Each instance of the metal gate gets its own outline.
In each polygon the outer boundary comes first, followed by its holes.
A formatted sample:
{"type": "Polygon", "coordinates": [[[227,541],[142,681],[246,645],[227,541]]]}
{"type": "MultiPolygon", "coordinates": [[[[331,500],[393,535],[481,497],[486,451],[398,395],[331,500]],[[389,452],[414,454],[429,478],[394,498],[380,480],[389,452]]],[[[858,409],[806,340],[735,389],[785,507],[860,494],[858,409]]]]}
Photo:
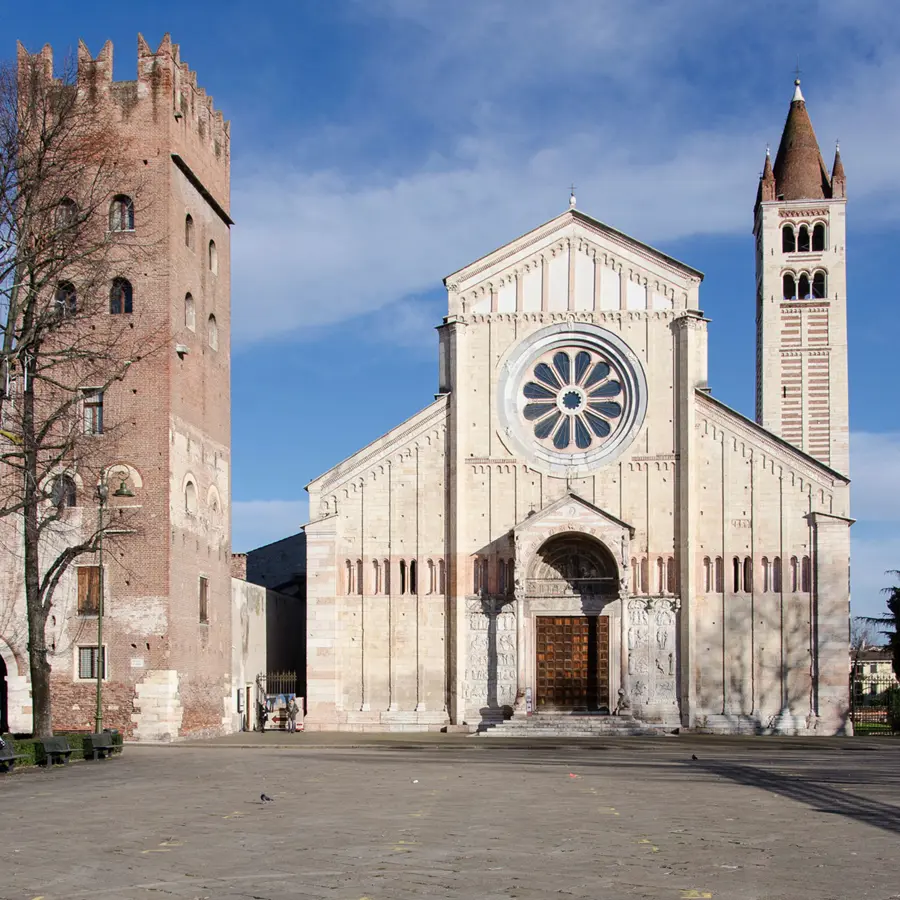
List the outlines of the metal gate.
{"type": "Polygon", "coordinates": [[[867,673],[859,670],[850,680],[851,716],[855,734],[889,733],[900,730],[900,685],[891,673],[877,672],[867,673]]]}

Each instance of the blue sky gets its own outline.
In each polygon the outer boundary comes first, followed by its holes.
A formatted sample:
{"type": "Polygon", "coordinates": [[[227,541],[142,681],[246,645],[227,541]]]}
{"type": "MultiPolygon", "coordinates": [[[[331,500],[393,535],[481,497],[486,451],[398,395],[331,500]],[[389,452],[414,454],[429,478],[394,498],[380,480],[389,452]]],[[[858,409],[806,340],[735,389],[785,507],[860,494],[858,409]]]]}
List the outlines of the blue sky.
{"type": "Polygon", "coordinates": [[[233,484],[235,549],[247,549],[293,532],[306,518],[305,483],[429,402],[436,388],[436,335],[444,304],[441,277],[560,212],[575,181],[580,208],[706,272],[701,304],[710,319],[710,379],[715,395],[747,414],[753,414],[754,314],[752,207],[767,142],[777,147],[799,51],[803,88],[827,162],[839,137],[848,178],[849,330],[854,534],[853,591],[855,612],[879,612],[885,568],[900,568],[900,433],[895,368],[899,288],[892,275],[900,218],[900,9],[878,0],[723,3],[719,0],[623,3],[618,0],[317,0],[130,4],[43,2],[39,16],[21,4],[4,12],[9,57],[18,37],[32,50],[49,41],[60,56],[82,37],[96,54],[107,38],[115,43],[115,78],[135,78],[137,31],[154,46],[168,30],[232,125],[233,299],[233,484]]]}

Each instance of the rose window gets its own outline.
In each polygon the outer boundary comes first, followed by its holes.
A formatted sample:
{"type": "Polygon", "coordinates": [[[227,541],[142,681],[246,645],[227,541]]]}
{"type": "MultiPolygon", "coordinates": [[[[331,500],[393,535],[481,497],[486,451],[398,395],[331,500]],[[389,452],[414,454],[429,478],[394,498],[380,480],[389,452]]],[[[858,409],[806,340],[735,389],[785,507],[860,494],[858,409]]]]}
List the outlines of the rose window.
{"type": "Polygon", "coordinates": [[[523,393],[526,403],[523,410],[524,418],[529,422],[538,441],[563,453],[585,451],[604,443],[615,430],[622,415],[623,385],[618,375],[609,362],[598,354],[583,350],[570,352],[558,350],[548,354],[534,365],[530,379],[524,384],[523,393]]]}

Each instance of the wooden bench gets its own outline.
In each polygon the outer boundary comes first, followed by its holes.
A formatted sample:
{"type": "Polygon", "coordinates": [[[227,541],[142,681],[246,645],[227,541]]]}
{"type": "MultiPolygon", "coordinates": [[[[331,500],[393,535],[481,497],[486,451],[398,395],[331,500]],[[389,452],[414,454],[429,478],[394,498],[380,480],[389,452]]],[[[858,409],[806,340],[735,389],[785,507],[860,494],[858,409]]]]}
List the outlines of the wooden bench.
{"type": "Polygon", "coordinates": [[[108,731],[85,735],[83,739],[84,759],[104,759],[111,755],[115,749],[113,742],[113,735],[108,731]]]}
{"type": "Polygon", "coordinates": [[[24,758],[24,754],[15,754],[13,744],[0,738],[0,771],[7,772],[11,772],[14,768],[16,760],[24,758]]]}
{"type": "Polygon", "coordinates": [[[65,736],[55,736],[40,740],[38,743],[41,749],[43,755],[43,759],[38,761],[44,765],[49,766],[55,763],[59,763],[64,764],[68,763],[72,751],[65,736]]]}

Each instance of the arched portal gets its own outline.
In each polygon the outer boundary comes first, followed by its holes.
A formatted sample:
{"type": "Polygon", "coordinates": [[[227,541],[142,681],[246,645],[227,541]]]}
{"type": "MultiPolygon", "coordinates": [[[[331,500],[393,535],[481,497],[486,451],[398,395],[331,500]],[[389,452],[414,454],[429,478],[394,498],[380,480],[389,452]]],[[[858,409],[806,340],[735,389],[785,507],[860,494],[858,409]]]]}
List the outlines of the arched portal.
{"type": "Polygon", "coordinates": [[[535,663],[535,706],[538,711],[610,712],[610,618],[604,612],[604,603],[618,598],[619,571],[614,557],[606,546],[588,534],[568,532],[549,538],[538,550],[529,567],[525,590],[530,598],[541,598],[541,608],[555,608],[568,614],[536,613],[534,617],[535,663]]]}

